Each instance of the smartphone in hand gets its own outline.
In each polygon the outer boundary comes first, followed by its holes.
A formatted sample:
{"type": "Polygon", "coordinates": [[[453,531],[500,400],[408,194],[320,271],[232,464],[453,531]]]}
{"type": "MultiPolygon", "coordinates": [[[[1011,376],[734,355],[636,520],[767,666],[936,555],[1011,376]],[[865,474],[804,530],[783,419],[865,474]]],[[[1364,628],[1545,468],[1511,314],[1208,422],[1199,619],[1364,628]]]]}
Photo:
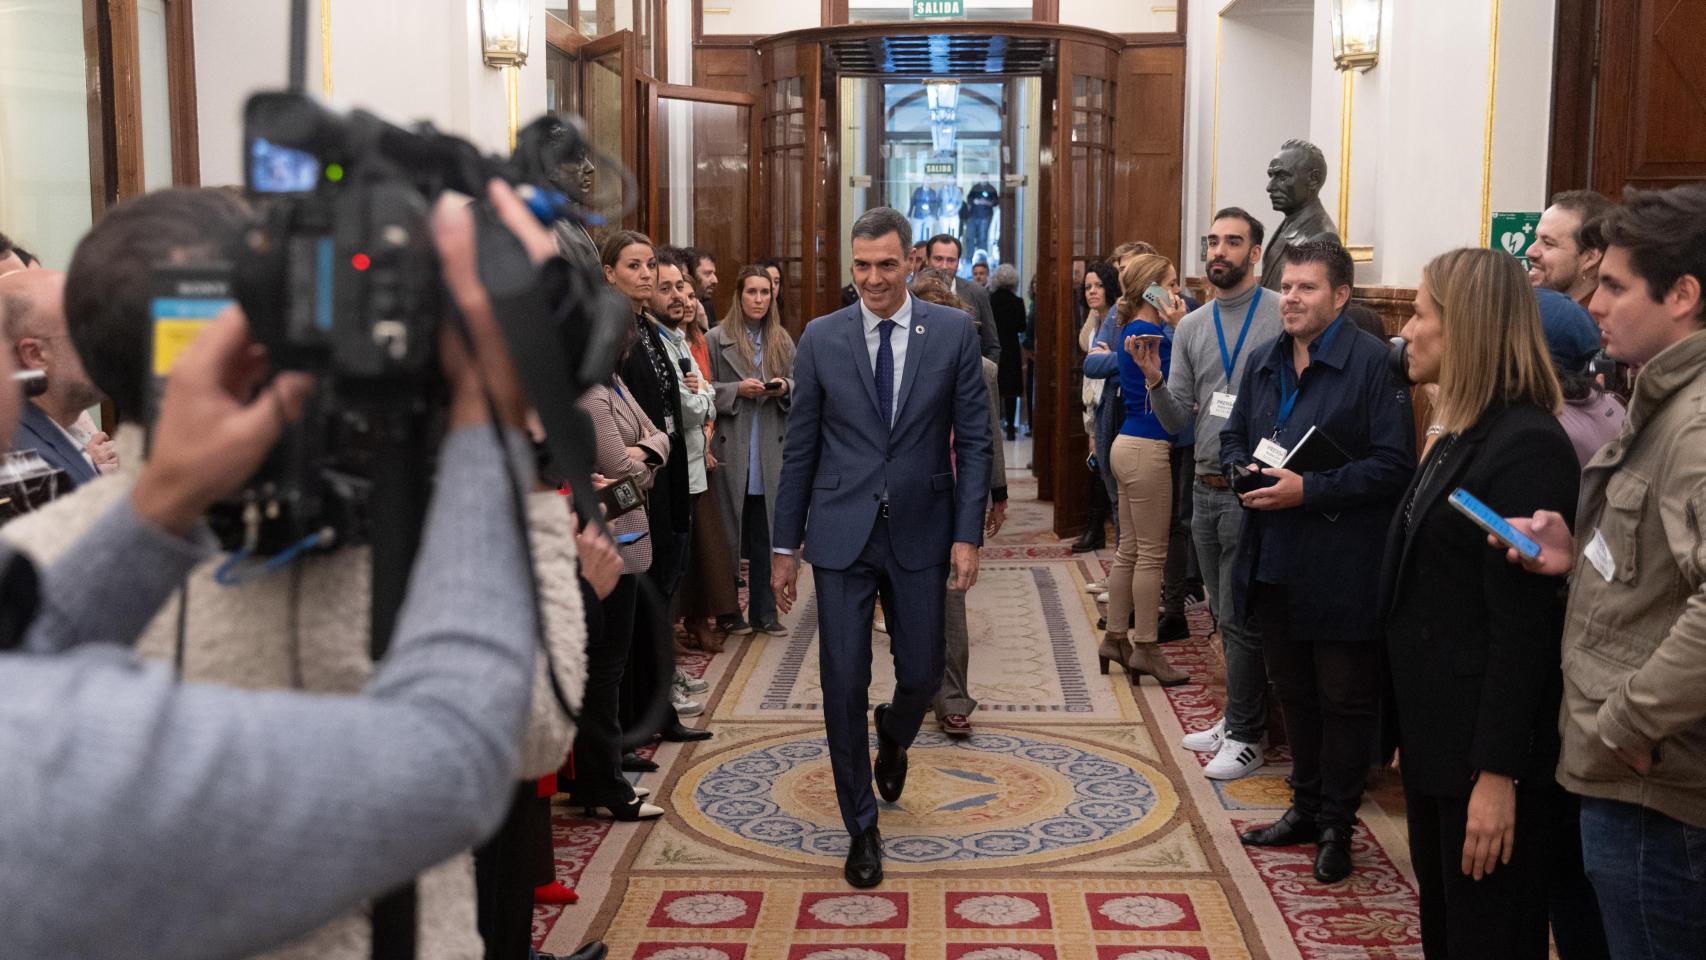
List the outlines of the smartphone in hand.
{"type": "Polygon", "coordinates": [[[774,393],[782,391],[786,387],[786,382],[780,378],[774,378],[764,383],[765,391],[774,393]]]}
{"type": "Polygon", "coordinates": [[[1449,504],[1487,533],[1528,560],[1537,560],[1542,552],[1539,544],[1519,531],[1496,512],[1463,488],[1457,488],[1448,499],[1449,504]]]}

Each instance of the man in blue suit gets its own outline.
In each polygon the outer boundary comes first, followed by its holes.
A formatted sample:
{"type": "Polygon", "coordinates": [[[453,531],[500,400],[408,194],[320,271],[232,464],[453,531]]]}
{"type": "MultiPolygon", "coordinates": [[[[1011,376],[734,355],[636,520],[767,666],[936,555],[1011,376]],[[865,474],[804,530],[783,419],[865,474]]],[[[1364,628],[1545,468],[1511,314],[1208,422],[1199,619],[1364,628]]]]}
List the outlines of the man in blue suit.
{"type": "Polygon", "coordinates": [[[46,374],[47,392],[24,402],[12,450],[35,450],[50,467],[63,471],[74,488],[98,476],[94,463],[85,455],[81,444],[67,430],[85,410],[100,402],[101,395],[89,379],[69,337],[63,307],[64,273],[31,269],[0,278],[0,310],[6,336],[11,340],[18,369],[40,369],[46,374]]]}
{"type": "Polygon", "coordinates": [[[941,682],[945,655],[945,590],[966,590],[975,584],[993,450],[977,329],[965,313],[911,299],[906,284],[911,224],[894,208],[874,208],[858,218],[851,232],[854,282],[861,301],[809,323],[800,340],[794,367],[795,384],[775,513],[773,587],[783,612],[795,600],[799,545],[813,567],[817,598],[824,713],[839,807],[852,840],[844,874],[854,887],[872,887],[882,881],[881,845],[866,722],[874,599],[883,598],[897,678],[894,700],[874,710],[878,747],[873,776],[885,801],[896,802],[905,784],[908,749],[941,682]]]}

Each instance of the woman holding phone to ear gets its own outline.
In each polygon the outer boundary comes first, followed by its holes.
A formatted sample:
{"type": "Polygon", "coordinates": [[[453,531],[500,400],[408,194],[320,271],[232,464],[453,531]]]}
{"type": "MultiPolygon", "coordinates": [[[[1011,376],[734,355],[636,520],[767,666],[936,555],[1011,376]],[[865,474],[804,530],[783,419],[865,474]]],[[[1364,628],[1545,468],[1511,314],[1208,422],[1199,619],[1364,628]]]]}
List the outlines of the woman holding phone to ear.
{"type": "Polygon", "coordinates": [[[1534,293],[1517,261],[1499,250],[1461,249],[1441,255],[1424,267],[1412,318],[1404,328],[1406,373],[1414,383],[1439,385],[1435,411],[1443,430],[1423,461],[1390,527],[1380,600],[1391,700],[1385,745],[1400,748],[1411,852],[1419,885],[1423,947],[1427,958],[1545,958],[1548,954],[1548,897],[1568,891],[1571,874],[1587,898],[1574,897],[1556,923],[1562,956],[1604,955],[1604,944],[1583,954],[1568,950],[1568,930],[1597,926],[1598,910],[1582,874],[1580,839],[1561,823],[1570,799],[1553,780],[1559,744],[1560,650],[1564,608],[1562,579],[1528,573],[1488,546],[1484,532],[1448,502],[1453,491],[1462,488],[1503,516],[1529,516],[1539,509],[1574,517],[1580,471],[1570,440],[1555,418],[1563,398],[1548,355],[1534,293]]]}
{"type": "Polygon", "coordinates": [[[1171,358],[1170,331],[1185,313],[1176,269],[1168,259],[1156,254],[1138,254],[1127,259],[1120,272],[1121,295],[1114,307],[1127,322],[1117,336],[1118,365],[1126,416],[1110,448],[1109,459],[1116,483],[1120,538],[1108,585],[1107,631],[1099,650],[1103,672],[1114,659],[1123,664],[1133,685],[1146,673],[1166,687],[1186,683],[1189,677],[1171,666],[1158,644],[1158,611],[1172,515],[1171,453],[1174,436],[1161,425],[1149,402],[1146,383],[1164,381],[1171,358]],[[1139,366],[1139,357],[1147,358],[1152,373],[1139,366]]]}
{"type": "Polygon", "coordinates": [[[771,528],[793,382],[794,341],[782,325],[777,307],[775,282],[764,266],[748,265],[738,273],[734,303],[708,338],[717,412],[711,451],[721,466],[712,474],[719,507],[726,523],[736,571],[743,556],[749,561],[747,618],[726,618],[718,624],[727,634],[763,633],[781,635],[770,583],[771,528]]]}

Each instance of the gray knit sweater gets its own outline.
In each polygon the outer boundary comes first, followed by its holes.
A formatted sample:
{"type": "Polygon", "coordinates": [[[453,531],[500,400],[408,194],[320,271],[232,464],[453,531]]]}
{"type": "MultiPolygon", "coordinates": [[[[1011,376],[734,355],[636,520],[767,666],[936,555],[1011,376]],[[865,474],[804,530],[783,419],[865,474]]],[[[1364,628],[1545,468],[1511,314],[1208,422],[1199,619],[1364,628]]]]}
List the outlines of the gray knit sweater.
{"type": "Polygon", "coordinates": [[[1194,460],[1196,474],[1221,474],[1219,433],[1226,419],[1209,414],[1213,394],[1218,391],[1235,392],[1252,357],[1261,355],[1282,330],[1278,295],[1257,286],[1237,297],[1218,300],[1227,353],[1234,351],[1253,296],[1260,295],[1242,350],[1238,352],[1230,382],[1226,377],[1213,315],[1214,300],[1207,303],[1183,317],[1175,334],[1166,389],[1152,392],[1152,408],[1165,429],[1178,435],[1195,428],[1194,460]]]}
{"type": "MultiPolygon", "coordinates": [[[[42,575],[43,608],[22,652],[0,656],[0,958],[237,957],[284,942],[482,840],[501,820],[519,770],[518,748],[532,695],[536,629],[519,533],[499,495],[507,481],[491,428],[468,428],[446,439],[429,523],[391,653],[361,697],[238,689],[210,684],[175,683],[166,665],[137,660],[128,645],[207,549],[151,529],[123,502],[42,575]]],[[[525,457],[525,445],[512,435],[511,454],[525,457]]]]}

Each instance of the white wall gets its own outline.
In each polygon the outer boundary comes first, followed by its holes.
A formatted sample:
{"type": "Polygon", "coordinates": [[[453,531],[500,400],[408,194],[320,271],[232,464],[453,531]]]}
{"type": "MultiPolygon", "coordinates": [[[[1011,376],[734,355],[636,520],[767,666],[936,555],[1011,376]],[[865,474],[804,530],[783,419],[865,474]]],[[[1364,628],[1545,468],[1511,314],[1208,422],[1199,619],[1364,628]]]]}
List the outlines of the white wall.
{"type": "MultiPolygon", "coordinates": [[[[425,118],[444,131],[468,138],[488,152],[507,152],[508,110],[502,71],[484,66],[480,56],[479,0],[332,0],[331,33],[333,103],[357,106],[404,125],[425,118]]],[[[195,22],[197,86],[203,184],[212,185],[241,183],[241,110],[246,97],[255,90],[283,88],[287,80],[288,4],[280,0],[228,0],[197,7],[195,22]]],[[[521,69],[520,100],[522,125],[545,110],[545,0],[531,0],[530,61],[521,69]]],[[[310,3],[308,88],[318,94],[322,80],[319,4],[310,3]]]]}
{"type": "Polygon", "coordinates": [[[1111,3],[1106,0],[1059,0],[1059,19],[1062,24],[1086,27],[1114,33],[1169,33],[1175,30],[1177,22],[1176,3],[1153,0],[1117,0],[1111,3]]]}
{"type": "MultiPolygon", "coordinates": [[[[1425,4],[1385,0],[1379,65],[1353,77],[1352,146],[1348,244],[1374,246],[1374,260],[1357,268],[1360,283],[1413,287],[1426,260],[1454,246],[1485,244],[1481,235],[1483,170],[1490,166],[1491,210],[1539,210],[1544,203],[1550,114],[1553,13],[1551,5],[1527,0],[1430,0],[1425,4]],[[1483,151],[1487,112],[1489,48],[1494,1],[1500,3],[1499,57],[1492,152],[1483,151]]],[[[1234,171],[1232,154],[1247,134],[1230,123],[1229,90],[1252,73],[1288,79],[1260,87],[1257,97],[1274,115],[1248,119],[1248,129],[1271,140],[1282,123],[1322,148],[1330,170],[1321,200],[1336,219],[1339,206],[1342,76],[1332,67],[1328,0],[1312,0],[1305,81],[1297,81],[1299,38],[1251,48],[1242,36],[1248,0],[1218,10],[1199,3],[1191,8],[1187,88],[1186,237],[1202,233],[1211,203],[1215,27],[1225,9],[1222,30],[1219,204],[1241,203],[1278,145],[1277,139],[1234,171]],[[1237,45],[1260,59],[1231,55],[1237,45]]],[[[1258,192],[1248,208],[1274,227],[1279,219],[1258,192]]]]}
{"type": "Polygon", "coordinates": [[[821,5],[813,0],[685,0],[703,3],[703,30],[706,35],[768,35],[821,26],[821,5]]]}

